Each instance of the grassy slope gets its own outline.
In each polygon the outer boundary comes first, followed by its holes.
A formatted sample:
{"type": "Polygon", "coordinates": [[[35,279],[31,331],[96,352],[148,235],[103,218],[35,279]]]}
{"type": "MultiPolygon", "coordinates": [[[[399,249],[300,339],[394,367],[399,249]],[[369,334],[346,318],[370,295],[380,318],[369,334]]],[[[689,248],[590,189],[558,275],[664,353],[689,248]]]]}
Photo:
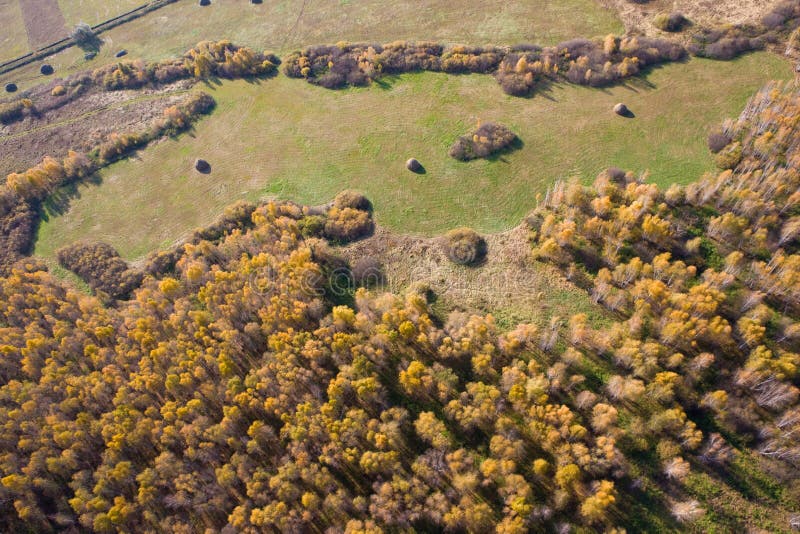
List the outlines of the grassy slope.
{"type": "Polygon", "coordinates": [[[72,27],[78,23],[83,22],[94,25],[136,8],[147,3],[147,0],[57,0],[61,9],[68,27],[72,27]]]}
{"type": "MultiPolygon", "coordinates": [[[[575,37],[590,37],[623,32],[623,26],[611,11],[600,7],[595,0],[529,0],[525,2],[507,2],[503,0],[486,0],[479,2],[435,0],[385,2],[381,0],[319,0],[304,2],[297,0],[266,0],[260,5],[252,5],[245,0],[217,0],[209,7],[199,7],[196,0],[181,0],[105,33],[101,36],[110,42],[96,59],[87,63],[79,49],[73,48],[47,59],[63,75],[114,61],[113,52],[125,47],[133,57],[155,60],[177,55],[204,39],[225,39],[262,49],[284,52],[307,45],[346,40],[353,41],[366,40],[384,42],[400,39],[431,39],[477,44],[513,44],[521,42],[548,44],[575,37]],[[305,2],[306,6],[300,18],[300,9],[305,2]]],[[[0,77],[0,84],[13,79],[24,88],[38,82],[37,66],[29,66],[0,77]]],[[[98,12],[99,0],[83,0],[93,6],[85,12],[71,7],[65,11],[68,24],[82,13],[89,17],[98,12]]],[[[112,5],[117,6],[135,0],[115,0],[112,5]]],[[[62,0],[62,4],[77,4],[72,0],[62,0]]]]}
{"type": "Polygon", "coordinates": [[[0,62],[20,56],[30,51],[21,11],[18,0],[0,0],[0,37],[0,62]]]}
{"type": "Polygon", "coordinates": [[[362,190],[374,201],[378,222],[403,233],[436,234],[455,226],[468,224],[484,231],[497,231],[515,225],[535,204],[535,196],[557,179],[578,176],[588,181],[610,164],[637,171],[652,170],[651,178],[661,185],[694,180],[713,166],[704,141],[709,127],[738,114],[749,96],[768,79],[790,76],[789,64],[771,54],[752,54],[730,63],[699,60],[665,67],[628,86],[599,90],[573,86],[555,86],[548,94],[530,99],[507,97],[489,75],[456,76],[428,73],[409,75],[390,80],[388,88],[375,87],[334,92],[282,77],[253,84],[242,82],[226,83],[212,91],[220,106],[211,117],[200,122],[194,134],[164,142],[102,172],[103,185],[82,185],[68,212],[42,225],[36,253],[50,257],[58,247],[86,237],[110,242],[128,259],[138,258],[155,248],[167,245],[195,227],[208,223],[228,204],[240,198],[283,197],[311,204],[325,202],[345,187],[362,190]],[[519,134],[526,146],[495,161],[457,162],[447,156],[447,147],[456,137],[474,126],[477,119],[502,121],[519,134]],[[625,101],[638,117],[623,120],[609,111],[616,101],[625,101]],[[403,169],[406,158],[418,157],[428,170],[426,175],[415,175],[403,169]],[[192,163],[198,156],[209,160],[214,168],[209,176],[193,172],[192,163]]]}

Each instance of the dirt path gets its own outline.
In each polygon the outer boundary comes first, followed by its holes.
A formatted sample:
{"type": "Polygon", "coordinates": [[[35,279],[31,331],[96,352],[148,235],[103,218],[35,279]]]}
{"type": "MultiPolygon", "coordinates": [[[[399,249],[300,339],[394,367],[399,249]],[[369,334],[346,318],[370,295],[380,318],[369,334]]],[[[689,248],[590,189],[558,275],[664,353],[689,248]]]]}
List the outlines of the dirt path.
{"type": "Polygon", "coordinates": [[[63,15],[56,0],[19,0],[31,50],[35,50],[67,36],[68,32],[63,15]]]}

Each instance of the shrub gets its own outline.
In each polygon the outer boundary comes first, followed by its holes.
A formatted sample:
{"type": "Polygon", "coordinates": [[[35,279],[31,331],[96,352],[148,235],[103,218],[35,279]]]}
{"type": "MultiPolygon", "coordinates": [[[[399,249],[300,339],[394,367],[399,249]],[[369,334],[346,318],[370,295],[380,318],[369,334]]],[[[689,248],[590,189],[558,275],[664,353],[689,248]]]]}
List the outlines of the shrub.
{"type": "Polygon", "coordinates": [[[653,21],[654,26],[659,29],[666,32],[677,32],[681,30],[688,21],[684,16],[684,15],[678,12],[674,12],[672,13],[661,13],[657,14],[653,21]]]}
{"type": "Polygon", "coordinates": [[[782,26],[786,21],[786,17],[780,13],[772,11],[763,17],[762,22],[767,29],[776,29],[782,26]]]}
{"type": "Polygon", "coordinates": [[[712,132],[708,137],[707,142],[709,149],[712,153],[717,154],[731,142],[731,138],[721,132],[712,132]]]}
{"type": "Polygon", "coordinates": [[[469,228],[459,228],[450,231],[444,236],[443,245],[444,251],[449,260],[457,264],[464,265],[473,265],[482,261],[485,257],[487,250],[487,246],[485,240],[476,232],[469,228]]]}
{"type": "Polygon", "coordinates": [[[58,261],[63,267],[72,271],[89,284],[92,289],[102,291],[115,299],[124,299],[140,284],[143,276],[140,272],[130,269],[114,248],[105,243],[85,244],[77,243],[60,249],[57,253],[58,261]]]}
{"type": "Polygon", "coordinates": [[[304,238],[317,237],[321,237],[325,229],[326,221],[326,217],[319,215],[309,215],[304,217],[298,221],[298,226],[301,234],[304,238]]]}
{"type": "Polygon", "coordinates": [[[459,137],[450,149],[449,155],[454,158],[463,161],[479,158],[484,158],[511,147],[517,139],[517,136],[506,127],[499,124],[489,122],[481,125],[475,132],[470,135],[459,137]]]}
{"type": "Polygon", "coordinates": [[[716,161],[716,165],[721,169],[725,170],[734,168],[738,165],[742,158],[742,148],[741,144],[737,142],[738,143],[729,144],[717,154],[716,161]]]}
{"type": "Polygon", "coordinates": [[[738,37],[725,37],[705,47],[704,56],[714,59],[727,60],[733,59],[744,52],[760,49],[763,45],[762,41],[756,38],[738,37]]]}
{"type": "Polygon", "coordinates": [[[52,88],[51,95],[56,97],[65,95],[66,93],[66,88],[62,85],[57,85],[53,89],[52,88]]]}
{"type": "Polygon", "coordinates": [[[370,214],[368,211],[347,207],[341,208],[334,206],[328,212],[324,232],[327,238],[340,243],[345,243],[367,235],[373,231],[374,225],[370,214]]]}
{"type": "Polygon", "coordinates": [[[363,194],[350,190],[345,190],[336,195],[333,202],[333,206],[340,209],[347,208],[351,208],[359,210],[370,211],[371,209],[371,203],[363,194]]]}

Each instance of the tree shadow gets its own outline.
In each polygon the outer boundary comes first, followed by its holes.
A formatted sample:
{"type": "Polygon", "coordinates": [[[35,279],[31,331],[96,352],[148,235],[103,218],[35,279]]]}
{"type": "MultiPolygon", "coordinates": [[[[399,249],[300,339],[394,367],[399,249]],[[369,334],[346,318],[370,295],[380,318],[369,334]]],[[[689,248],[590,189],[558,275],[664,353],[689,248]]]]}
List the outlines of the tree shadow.
{"type": "MultiPolygon", "coordinates": [[[[533,99],[537,97],[541,97],[554,102],[558,101],[553,95],[553,87],[560,83],[557,81],[546,77],[536,82],[538,83],[526,93],[516,94],[508,93],[503,89],[503,93],[515,98],[528,99],[533,99]]],[[[496,78],[495,80],[502,89],[502,85],[496,78]]]]}
{"type": "Polygon", "coordinates": [[[402,78],[397,74],[387,74],[374,79],[373,82],[376,86],[385,91],[392,90],[395,84],[402,78]]]}
{"type": "Polygon", "coordinates": [[[40,212],[41,220],[45,222],[49,221],[51,217],[57,217],[63,215],[68,212],[73,201],[81,198],[81,194],[79,186],[84,184],[89,185],[100,186],[103,181],[101,176],[97,173],[78,182],[74,182],[63,186],[59,188],[50,195],[42,202],[40,212]]]}

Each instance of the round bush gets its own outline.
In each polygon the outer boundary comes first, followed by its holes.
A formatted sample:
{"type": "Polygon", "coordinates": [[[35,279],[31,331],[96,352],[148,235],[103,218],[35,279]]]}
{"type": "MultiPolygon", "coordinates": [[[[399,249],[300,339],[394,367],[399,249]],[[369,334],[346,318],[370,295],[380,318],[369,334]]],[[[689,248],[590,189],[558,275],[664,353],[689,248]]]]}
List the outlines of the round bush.
{"type": "Polygon", "coordinates": [[[488,122],[483,124],[470,135],[462,136],[456,140],[449,150],[449,155],[455,159],[462,161],[466,161],[478,158],[485,158],[502,151],[511,148],[517,140],[517,136],[508,128],[500,124],[488,122]]]}
{"type": "Polygon", "coordinates": [[[17,91],[17,85],[13,83],[9,83],[5,85],[5,91],[9,93],[12,93],[17,91]]]}
{"type": "Polygon", "coordinates": [[[345,190],[336,195],[333,202],[333,206],[340,209],[349,208],[367,211],[371,210],[371,202],[363,194],[350,190],[345,190]]]}
{"type": "Polygon", "coordinates": [[[51,75],[54,73],[54,69],[51,65],[47,64],[43,64],[40,68],[40,73],[43,75],[51,75]]]}
{"type": "Polygon", "coordinates": [[[372,232],[375,227],[369,212],[364,210],[347,207],[341,208],[334,206],[328,212],[324,230],[325,237],[340,243],[345,243],[365,236],[372,232]]]}
{"type": "Polygon", "coordinates": [[[688,21],[683,14],[676,12],[671,13],[660,13],[656,15],[653,21],[654,26],[659,29],[666,32],[677,32],[681,30],[688,21]]]}
{"type": "Polygon", "coordinates": [[[123,50],[125,49],[118,51],[115,55],[115,57],[120,58],[128,54],[127,50],[123,50]]]}
{"type": "Polygon", "coordinates": [[[449,231],[443,238],[443,248],[446,255],[452,262],[461,265],[474,265],[481,262],[484,259],[487,252],[487,245],[484,239],[476,232],[469,228],[460,228],[449,231]]]}

